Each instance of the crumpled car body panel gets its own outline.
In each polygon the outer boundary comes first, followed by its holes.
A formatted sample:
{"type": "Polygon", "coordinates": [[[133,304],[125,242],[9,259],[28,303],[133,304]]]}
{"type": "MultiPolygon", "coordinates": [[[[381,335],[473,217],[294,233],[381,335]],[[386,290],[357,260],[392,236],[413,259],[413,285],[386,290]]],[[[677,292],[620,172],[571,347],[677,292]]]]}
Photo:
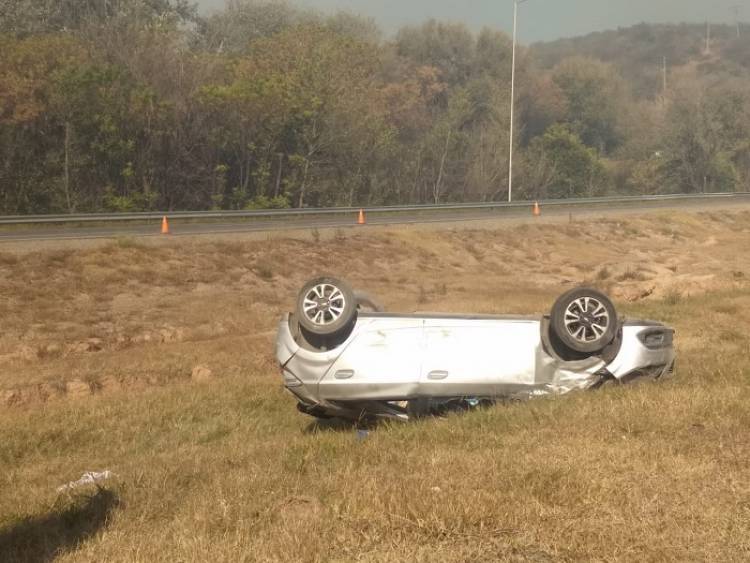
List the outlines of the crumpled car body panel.
{"type": "Polygon", "coordinates": [[[622,324],[618,349],[607,358],[596,356],[575,361],[561,359],[543,338],[544,317],[373,314],[360,314],[349,336],[331,350],[320,350],[308,345],[300,334],[294,334],[288,314],[280,321],[277,342],[277,358],[282,368],[285,386],[298,400],[302,411],[316,416],[360,419],[367,416],[406,419],[414,415],[414,406],[467,400],[469,404],[500,399],[519,399],[562,394],[598,386],[606,379],[626,380],[636,374],[658,378],[671,371],[676,357],[672,346],[672,329],[651,321],[627,321],[622,324]],[[650,335],[648,347],[644,339],[646,334],[650,335]]]}

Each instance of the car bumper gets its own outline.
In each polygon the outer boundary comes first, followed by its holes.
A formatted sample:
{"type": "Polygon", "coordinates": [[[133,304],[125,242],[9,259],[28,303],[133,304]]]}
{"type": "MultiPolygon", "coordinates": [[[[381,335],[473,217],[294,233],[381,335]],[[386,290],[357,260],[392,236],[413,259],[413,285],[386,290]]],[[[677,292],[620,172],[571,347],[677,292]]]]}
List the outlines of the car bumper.
{"type": "Polygon", "coordinates": [[[607,371],[620,381],[626,382],[636,377],[647,376],[654,378],[659,378],[668,374],[673,370],[676,356],[672,343],[673,329],[662,325],[655,326],[647,325],[625,325],[623,329],[623,345],[615,358],[607,367],[607,371]],[[650,346],[645,345],[645,336],[656,332],[663,332],[667,337],[664,345],[650,346]]]}

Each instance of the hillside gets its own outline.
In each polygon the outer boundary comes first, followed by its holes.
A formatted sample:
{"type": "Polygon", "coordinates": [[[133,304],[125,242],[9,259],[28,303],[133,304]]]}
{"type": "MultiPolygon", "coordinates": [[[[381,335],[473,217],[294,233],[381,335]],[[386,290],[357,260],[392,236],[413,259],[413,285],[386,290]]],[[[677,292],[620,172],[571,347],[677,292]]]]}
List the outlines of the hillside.
{"type": "MultiPolygon", "coordinates": [[[[694,61],[702,61],[705,57],[706,34],[707,29],[705,24],[649,24],[643,23],[632,27],[593,33],[583,36],[533,44],[530,49],[536,64],[543,69],[550,69],[568,57],[579,56],[594,58],[613,65],[621,75],[631,86],[634,94],[638,97],[650,98],[660,92],[662,87],[662,64],[665,56],[670,68],[682,66],[694,61]]],[[[750,45],[747,37],[737,38],[735,25],[711,25],[711,48],[714,55],[719,55],[725,62],[743,66],[746,73],[750,69],[750,45]]]]}

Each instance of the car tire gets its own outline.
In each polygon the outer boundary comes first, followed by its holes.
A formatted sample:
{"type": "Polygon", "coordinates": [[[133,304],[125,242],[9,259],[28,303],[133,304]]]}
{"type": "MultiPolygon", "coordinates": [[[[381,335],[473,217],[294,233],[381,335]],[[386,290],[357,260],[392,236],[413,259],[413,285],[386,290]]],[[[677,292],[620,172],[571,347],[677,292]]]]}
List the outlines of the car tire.
{"type": "Polygon", "coordinates": [[[370,294],[366,292],[355,290],[354,294],[357,304],[358,309],[377,313],[384,312],[384,306],[375,298],[370,294]]]}
{"type": "Polygon", "coordinates": [[[571,290],[559,297],[553,306],[550,319],[552,330],[564,347],[576,353],[592,355],[603,350],[614,340],[617,335],[619,325],[616,310],[610,299],[604,294],[596,290],[584,287],[571,290]]]}
{"type": "Polygon", "coordinates": [[[332,277],[321,277],[311,280],[305,284],[299,294],[297,301],[296,314],[300,326],[312,335],[325,337],[336,336],[351,328],[356,318],[358,305],[353,291],[346,282],[332,277]]]}

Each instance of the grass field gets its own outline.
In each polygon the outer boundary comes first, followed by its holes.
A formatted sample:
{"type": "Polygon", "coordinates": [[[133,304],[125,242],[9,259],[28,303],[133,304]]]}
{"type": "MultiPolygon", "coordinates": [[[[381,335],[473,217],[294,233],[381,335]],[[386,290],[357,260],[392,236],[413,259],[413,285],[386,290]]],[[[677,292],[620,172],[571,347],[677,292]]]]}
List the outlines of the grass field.
{"type": "Polygon", "coordinates": [[[391,229],[307,234],[304,239],[141,243],[126,239],[78,251],[0,252],[0,561],[253,561],[575,561],[747,561],[750,555],[750,213],[646,215],[635,219],[452,230],[391,229]],[[560,291],[586,281],[610,292],[623,313],[667,321],[677,329],[678,371],[672,380],[502,406],[459,416],[377,427],[364,436],[344,425],[319,426],[294,410],[294,401],[283,392],[272,352],[275,324],[305,279],[321,271],[339,274],[380,297],[390,309],[525,313],[545,312],[560,291]],[[87,472],[107,469],[116,476],[97,487],[59,493],[55,489],[87,472]]]}

